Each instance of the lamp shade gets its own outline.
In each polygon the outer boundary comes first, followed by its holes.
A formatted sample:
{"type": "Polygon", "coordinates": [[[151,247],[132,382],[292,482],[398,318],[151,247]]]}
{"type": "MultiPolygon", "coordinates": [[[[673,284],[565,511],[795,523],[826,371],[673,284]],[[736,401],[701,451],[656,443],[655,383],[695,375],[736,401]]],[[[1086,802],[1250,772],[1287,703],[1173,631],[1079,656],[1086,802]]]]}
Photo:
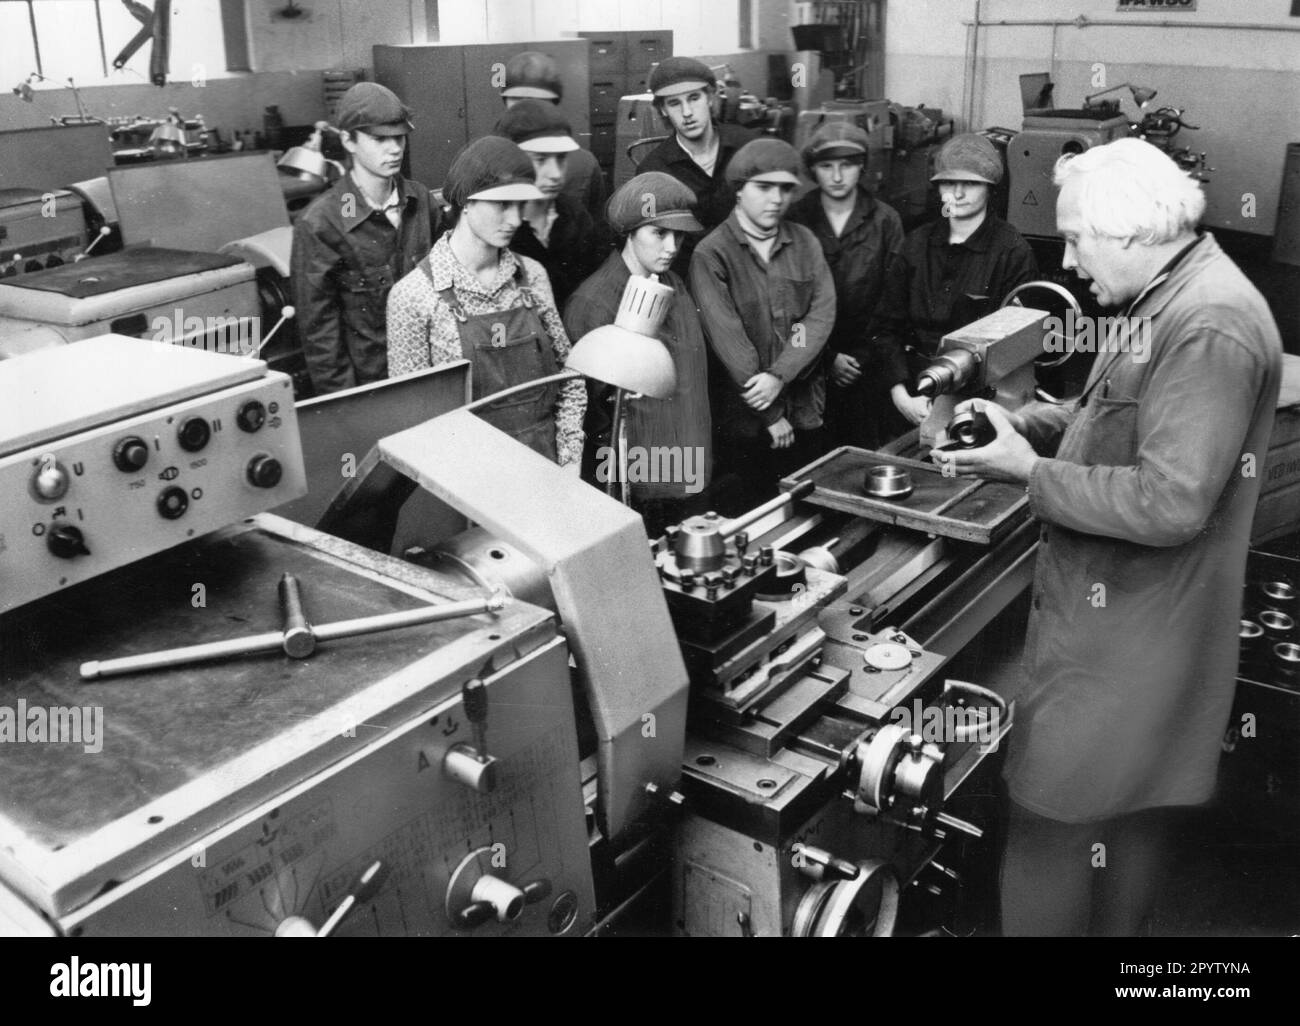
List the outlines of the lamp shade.
{"type": "Polygon", "coordinates": [[[573,346],[564,366],[583,375],[629,391],[641,393],[659,399],[667,399],[677,389],[676,369],[671,354],[656,336],[662,326],[674,293],[672,289],[652,278],[632,276],[629,280],[620,303],[614,324],[600,327],[586,334],[573,346]]]}
{"type": "Polygon", "coordinates": [[[1129,86],[1135,102],[1140,107],[1145,107],[1157,94],[1156,90],[1144,87],[1134,86],[1129,86]]]}

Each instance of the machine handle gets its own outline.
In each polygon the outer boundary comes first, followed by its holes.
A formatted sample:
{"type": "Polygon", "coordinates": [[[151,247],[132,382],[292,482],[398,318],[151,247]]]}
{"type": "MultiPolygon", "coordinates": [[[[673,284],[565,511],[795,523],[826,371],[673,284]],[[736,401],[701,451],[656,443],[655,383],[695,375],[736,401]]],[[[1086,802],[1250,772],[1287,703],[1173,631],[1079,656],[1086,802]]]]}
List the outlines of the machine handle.
{"type": "MultiPolygon", "coordinates": [[[[1003,300],[1001,307],[1011,305],[1024,306],[1015,298],[1023,291],[1033,288],[1043,288],[1054,292],[1066,300],[1074,310],[1074,322],[1078,324],[1083,315],[1080,303],[1067,289],[1057,283],[1045,280],[1039,280],[1022,284],[1011,290],[1003,300]]],[[[1035,361],[1036,366],[1046,369],[1050,369],[1064,363],[1075,353],[1074,346],[1076,330],[1069,338],[1063,340],[1066,344],[1062,356],[1052,361],[1035,361]]]]}

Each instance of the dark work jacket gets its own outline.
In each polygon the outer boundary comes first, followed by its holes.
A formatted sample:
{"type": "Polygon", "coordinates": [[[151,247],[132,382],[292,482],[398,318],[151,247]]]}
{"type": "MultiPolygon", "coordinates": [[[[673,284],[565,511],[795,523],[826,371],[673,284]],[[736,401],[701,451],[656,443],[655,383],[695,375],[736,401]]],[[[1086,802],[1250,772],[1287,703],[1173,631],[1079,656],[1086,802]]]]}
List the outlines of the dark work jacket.
{"type": "MultiPolygon", "coordinates": [[[[632,483],[633,501],[651,498],[684,498],[691,494],[686,488],[708,484],[711,461],[711,422],[708,388],[708,354],[699,313],[683,281],[670,270],[659,280],[676,291],[658,337],[671,353],[677,374],[677,386],[671,397],[661,401],[646,396],[628,401],[628,446],[659,447],[683,453],[690,449],[694,467],[701,470],[703,479],[632,483]]],[[[574,344],[593,329],[614,323],[630,273],[620,253],[615,252],[575,291],[564,312],[565,329],[574,344]]],[[[594,467],[598,448],[612,445],[611,437],[614,387],[588,379],[588,403],[584,427],[588,452],[583,464],[594,467]]]]}
{"type": "Polygon", "coordinates": [[[980,227],[967,239],[955,245],[948,243],[949,222],[942,218],[918,228],[908,234],[899,253],[886,272],[884,293],[868,328],[872,356],[871,369],[886,389],[902,381],[910,385],[935,353],[942,336],[996,310],[1012,289],[1037,277],[1036,261],[1028,244],[1017,230],[989,211],[980,227]]]}
{"type": "Polygon", "coordinates": [[[542,245],[531,225],[525,220],[515,234],[510,247],[516,253],[537,260],[546,270],[554,295],[557,309],[563,310],[566,301],[583,281],[599,266],[608,251],[607,245],[603,246],[589,212],[562,193],[556,199],[557,218],[551,228],[548,244],[542,245]]]}
{"type": "Polygon", "coordinates": [[[727,219],[735,205],[735,189],[726,181],[725,170],[733,155],[748,142],[758,137],[755,133],[736,125],[714,123],[719,136],[719,150],[712,177],[708,175],[684,150],[674,134],[649,152],[637,169],[637,174],[655,171],[667,173],[687,185],[696,195],[695,215],[703,227],[702,233],[685,235],[682,248],[671,268],[686,280],[691,255],[696,244],[715,228],[727,219]]]}
{"type": "Polygon", "coordinates": [[[386,304],[390,289],[425,257],[444,228],[440,208],[431,201],[428,188],[413,180],[397,177],[402,214],[400,230],[393,227],[384,213],[371,209],[350,174],[345,175],[310,204],[295,223],[291,260],[291,284],[296,310],[295,321],[314,389],[320,395],[387,378],[386,304]]]}
{"type": "Polygon", "coordinates": [[[853,209],[840,236],[835,235],[821,203],[821,190],[814,189],[792,205],[787,220],[810,228],[820,243],[834,281],[837,300],[836,322],[828,343],[828,354],[846,353],[858,359],[861,366],[866,367],[869,347],[866,326],[882,295],[887,267],[902,246],[904,235],[900,216],[892,207],[874,198],[866,189],[859,187],[853,209]]]}

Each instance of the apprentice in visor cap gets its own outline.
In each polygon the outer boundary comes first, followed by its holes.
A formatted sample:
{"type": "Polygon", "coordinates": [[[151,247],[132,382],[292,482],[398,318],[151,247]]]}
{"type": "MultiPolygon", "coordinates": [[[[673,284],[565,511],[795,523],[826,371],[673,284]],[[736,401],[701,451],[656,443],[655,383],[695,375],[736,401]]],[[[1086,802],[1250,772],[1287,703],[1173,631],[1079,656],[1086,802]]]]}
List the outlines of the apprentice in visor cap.
{"type": "Polygon", "coordinates": [[[528,155],[534,167],[536,185],[544,198],[524,203],[522,223],[510,246],[515,252],[535,259],[546,269],[558,307],[562,308],[573,291],[601,262],[607,250],[604,231],[598,234],[588,211],[563,193],[568,159],[580,149],[572,137],[569,124],[554,106],[533,100],[522,100],[505,112],[494,129],[494,134],[510,139],[528,155]]]}
{"type": "Polygon", "coordinates": [[[351,160],[350,170],[305,209],[294,226],[291,262],[291,284],[296,310],[296,326],[314,390],[320,395],[383,379],[387,376],[386,308],[390,288],[423,258],[443,229],[441,210],[424,184],[404,178],[400,171],[410,125],[410,112],[392,91],[376,83],[362,82],[349,89],[339,102],[337,127],[351,160]]]}
{"type": "MultiPolygon", "coordinates": [[[[467,145],[454,160],[444,184],[444,197],[457,214],[455,228],[439,239],[426,259],[395,286],[389,299],[389,370],[394,377],[464,359],[471,361],[474,400],[522,383],[557,373],[571,348],[545,270],[535,260],[513,253],[508,247],[521,222],[524,203],[544,198],[534,183],[533,165],[527,154],[507,139],[490,135],[467,145]]],[[[540,387],[483,408],[482,417],[534,450],[578,472],[582,448],[582,424],[586,395],[581,379],[540,387]]]]}
{"type": "Polygon", "coordinates": [[[828,379],[826,409],[827,447],[850,445],[871,449],[879,445],[878,427],[881,408],[890,400],[870,368],[868,337],[863,330],[881,297],[887,265],[900,249],[904,236],[901,218],[891,206],[875,198],[864,181],[868,165],[868,135],[856,124],[841,121],[822,124],[806,143],[802,154],[805,167],[818,186],[793,204],[788,219],[809,228],[818,239],[834,279],[837,302],[836,321],[825,352],[828,379]]]}
{"type": "Polygon", "coordinates": [[[895,407],[886,434],[892,438],[921,423],[929,412],[930,400],[911,391],[918,374],[932,361],[942,336],[996,310],[1011,290],[1038,277],[1036,262],[1028,244],[1016,229],[997,216],[989,206],[990,194],[1003,175],[1002,160],[990,141],[977,133],[951,137],[938,152],[931,181],[938,185],[944,216],[909,233],[887,272],[883,296],[867,329],[875,368],[895,407]]]}
{"type": "MultiPolygon", "coordinates": [[[[608,222],[621,244],[571,297],[563,314],[570,337],[576,341],[595,329],[614,322],[630,276],[653,277],[676,291],[658,335],[676,365],[677,387],[671,396],[661,401],[647,396],[626,400],[628,443],[650,457],[655,467],[675,470],[665,480],[630,482],[631,504],[644,518],[648,537],[658,537],[666,526],[706,510],[712,459],[711,423],[708,390],[708,355],[699,314],[683,280],[670,267],[687,234],[702,230],[691,210],[696,198],[685,185],[665,173],[651,172],[637,175],[615,192],[608,205],[608,222]]],[[[617,463],[612,449],[618,442],[611,437],[614,388],[589,379],[583,477],[603,489],[617,463]]]]}
{"type": "MultiPolygon", "coordinates": [[[[708,233],[728,217],[735,203],[733,191],[724,173],[732,157],[747,143],[756,138],[755,133],[735,125],[718,123],[712,114],[717,81],[709,67],[692,58],[674,57],[660,62],[652,72],[647,86],[654,96],[654,107],[674,133],[647,154],[638,167],[638,172],[661,171],[676,177],[697,196],[695,214],[708,233]]],[[[694,242],[689,237],[674,263],[674,270],[685,278],[694,242]]]]}
{"type": "Polygon", "coordinates": [[[1065,244],[1062,266],[1086,281],[1100,306],[1115,308],[1114,345],[1098,355],[1079,398],[1064,404],[1031,403],[1012,413],[979,399],[963,405],[984,409],[997,432],[993,442],[977,449],[932,454],[946,469],[1026,488],[1030,510],[1041,526],[1020,689],[1004,768],[1012,806],[1002,869],[1002,924],[1005,935],[1140,935],[1170,866],[1166,848],[1177,810],[1207,802],[1215,793],[1218,764],[1236,693],[1241,597],[1261,477],[1247,470],[1268,447],[1281,380],[1282,346],[1269,304],[1208,233],[1197,231],[1207,201],[1200,184],[1151,143],[1127,137],[1056,162],[1056,222],[1065,244]],[[1094,859],[1101,845],[1107,855],[1104,869],[1094,859]]]}
{"type": "MultiPolygon", "coordinates": [[[[533,100],[558,106],[563,98],[563,85],[556,62],[547,54],[535,51],[526,51],[515,55],[505,64],[504,85],[500,94],[507,110],[522,100],[533,100]]],[[[594,155],[588,150],[577,148],[569,154],[563,190],[563,194],[588,211],[595,225],[599,226],[604,216],[607,189],[603,172],[594,155]]]]}
{"type": "Polygon", "coordinates": [[[721,495],[723,473],[730,473],[737,490],[737,513],[775,494],[779,478],[821,455],[825,391],[823,352],[834,323],[836,304],[834,282],[817,240],[809,229],[784,219],[794,190],[799,184],[800,156],[787,142],[764,137],[744,145],[731,160],[726,173],[735,198],[732,214],[697,246],[689,277],[711,349],[722,369],[711,375],[716,446],[715,486],[721,495]]]}

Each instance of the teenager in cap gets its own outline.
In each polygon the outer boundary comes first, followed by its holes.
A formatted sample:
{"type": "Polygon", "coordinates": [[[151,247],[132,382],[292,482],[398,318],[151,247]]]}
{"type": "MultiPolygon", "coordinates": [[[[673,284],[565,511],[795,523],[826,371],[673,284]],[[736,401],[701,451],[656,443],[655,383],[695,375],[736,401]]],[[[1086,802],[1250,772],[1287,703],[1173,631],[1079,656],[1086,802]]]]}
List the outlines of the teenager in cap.
{"type": "Polygon", "coordinates": [[[729,471],[736,479],[737,512],[775,494],[779,478],[821,454],[825,390],[823,351],[834,323],[836,302],[833,280],[816,237],[805,226],[788,223],[784,217],[799,179],[799,153],[781,140],[765,138],[748,143],[732,158],[726,172],[734,197],[734,211],[696,249],[689,276],[710,346],[723,370],[712,377],[717,450],[716,478],[729,471]]]}
{"type": "Polygon", "coordinates": [[[365,81],[350,88],[339,103],[337,128],[351,159],[351,170],[307,207],[294,226],[290,279],[296,310],[296,326],[315,392],[322,395],[387,377],[386,306],[390,288],[427,254],[443,228],[440,210],[423,184],[402,177],[400,169],[411,124],[409,110],[390,89],[365,81]]]}
{"type": "MultiPolygon", "coordinates": [[[[528,155],[507,139],[491,135],[469,144],[454,160],[444,184],[444,196],[458,214],[455,228],[438,240],[425,260],[393,288],[389,301],[389,375],[398,376],[465,358],[471,362],[474,399],[557,372],[571,349],[544,269],[534,260],[514,254],[508,247],[522,220],[522,205],[543,196],[533,183],[534,171],[528,155]]],[[[577,470],[581,456],[585,389],[580,379],[525,392],[483,409],[483,418],[538,452],[577,470]]]]}
{"type": "MultiPolygon", "coordinates": [[[[700,61],[683,57],[672,57],[658,64],[651,74],[648,86],[654,97],[655,109],[672,130],[672,136],[651,150],[638,167],[639,172],[660,171],[672,175],[693,191],[697,198],[695,213],[707,233],[728,218],[734,205],[733,192],[726,178],[725,169],[739,149],[755,138],[754,133],[735,125],[717,123],[713,117],[713,105],[717,87],[712,71],[700,61]]],[[[674,265],[675,271],[685,276],[694,242],[688,238],[674,265]]]]}
{"type": "Polygon", "coordinates": [[[826,413],[827,444],[875,448],[880,442],[878,427],[879,414],[888,397],[870,370],[868,339],[863,330],[880,299],[888,264],[901,248],[904,236],[901,218],[893,208],[873,196],[863,180],[868,166],[868,135],[856,124],[841,121],[821,124],[802,150],[804,165],[818,186],[792,205],[788,220],[808,227],[818,239],[834,279],[837,299],[836,321],[826,351],[828,381],[826,413]]]}
{"type": "MultiPolygon", "coordinates": [[[[674,480],[631,481],[632,506],[643,515],[649,537],[658,537],[666,526],[705,510],[712,462],[711,423],[708,392],[708,357],[700,317],[682,279],[669,268],[688,234],[702,230],[691,209],[696,199],[687,187],[663,172],[639,174],[615,192],[607,207],[608,222],[621,244],[571,297],[564,311],[566,328],[574,341],[615,320],[624,290],[631,275],[653,276],[676,291],[658,337],[671,353],[677,373],[677,390],[663,401],[644,396],[627,402],[628,443],[644,452],[655,467],[671,466],[680,472],[674,480]]],[[[601,487],[610,477],[612,449],[617,440],[611,437],[614,388],[589,380],[583,477],[601,487]]]]}
{"type": "MultiPolygon", "coordinates": [[[[515,55],[505,64],[504,83],[500,96],[508,110],[521,100],[534,100],[558,106],[563,98],[563,85],[556,62],[549,55],[534,51],[526,51],[515,55]]],[[[603,172],[595,157],[590,151],[579,148],[569,154],[568,163],[563,193],[587,211],[598,226],[602,221],[608,191],[603,172]]]]}
{"type": "Polygon", "coordinates": [[[990,140],[975,133],[954,136],[939,151],[931,181],[938,184],[944,216],[909,233],[887,273],[884,294],[868,329],[876,368],[897,412],[889,435],[895,436],[922,422],[929,411],[930,400],[911,391],[918,374],[929,364],[943,335],[994,311],[1012,289],[1038,277],[1033,252],[1018,231],[989,209],[990,194],[1003,175],[1002,160],[990,140]]]}
{"type": "Polygon", "coordinates": [[[498,122],[493,132],[516,143],[531,159],[535,172],[535,183],[543,198],[526,202],[523,212],[524,219],[511,244],[515,252],[535,259],[546,269],[558,306],[562,307],[577,286],[600,264],[606,249],[588,211],[563,193],[568,159],[579,150],[567,122],[555,107],[532,100],[522,100],[507,111],[498,122]]]}

